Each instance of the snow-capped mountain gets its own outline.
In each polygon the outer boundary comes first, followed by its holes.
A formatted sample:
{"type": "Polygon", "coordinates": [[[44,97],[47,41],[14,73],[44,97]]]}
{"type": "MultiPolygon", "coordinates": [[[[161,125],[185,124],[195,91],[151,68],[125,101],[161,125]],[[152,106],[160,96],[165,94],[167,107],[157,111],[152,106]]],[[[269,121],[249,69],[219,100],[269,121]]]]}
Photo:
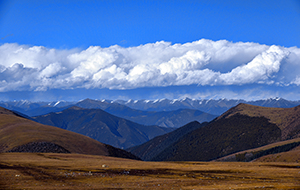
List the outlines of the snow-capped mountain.
{"type": "Polygon", "coordinates": [[[186,98],[181,100],[176,99],[172,100],[167,99],[149,100],[133,100],[123,101],[121,100],[113,101],[127,106],[134,109],[152,111],[169,111],[179,109],[196,109],[210,114],[219,115],[223,113],[230,108],[239,104],[240,103],[245,103],[253,105],[268,107],[274,107],[287,108],[296,106],[300,104],[300,101],[291,101],[280,98],[272,98],[264,100],[249,101],[241,100],[235,100],[221,99],[217,100],[211,99],[202,99],[204,100],[186,98]]]}
{"type": "MultiPolygon", "coordinates": [[[[105,109],[110,106],[120,104],[136,110],[149,111],[172,111],[180,109],[194,109],[202,111],[211,114],[216,115],[220,115],[226,111],[230,108],[239,104],[240,103],[245,103],[253,105],[268,107],[274,107],[287,108],[296,106],[300,105],[300,101],[294,101],[286,100],[282,98],[272,98],[264,100],[249,101],[241,100],[235,100],[221,99],[217,100],[213,99],[194,99],[187,98],[183,99],[175,99],[171,100],[167,99],[147,100],[104,100],[94,100],[90,102],[88,106],[86,105],[82,107],[89,108],[96,108],[105,109]]],[[[40,115],[52,111],[58,111],[68,107],[72,105],[76,105],[81,107],[80,104],[86,104],[86,101],[82,100],[78,102],[59,101],[51,102],[32,102],[25,100],[20,101],[0,102],[0,106],[11,110],[15,110],[28,115],[38,115],[39,111],[41,112],[40,115]],[[42,110],[46,109],[47,111],[42,111],[42,110]]]]}

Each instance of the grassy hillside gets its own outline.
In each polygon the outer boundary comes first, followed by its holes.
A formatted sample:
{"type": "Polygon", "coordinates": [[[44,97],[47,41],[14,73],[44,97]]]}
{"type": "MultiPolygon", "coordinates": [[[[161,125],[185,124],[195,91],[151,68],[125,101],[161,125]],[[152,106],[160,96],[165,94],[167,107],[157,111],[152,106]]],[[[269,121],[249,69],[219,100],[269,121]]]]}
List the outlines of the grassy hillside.
{"type": "Polygon", "coordinates": [[[277,162],[281,161],[290,162],[299,162],[300,160],[299,149],[300,151],[300,138],[296,138],[291,140],[283,141],[270,144],[257,148],[243,151],[217,159],[216,161],[254,161],[252,160],[261,161],[270,161],[277,162]]]}
{"type": "Polygon", "coordinates": [[[229,110],[220,116],[218,119],[227,118],[228,118],[236,114],[240,114],[245,115],[252,117],[261,117],[261,116],[266,118],[269,119],[269,122],[275,124],[281,129],[282,133],[282,140],[285,140],[300,137],[300,106],[298,106],[291,108],[272,108],[256,106],[251,105],[247,104],[239,104],[239,105],[229,110]]]}
{"type": "Polygon", "coordinates": [[[257,162],[288,162],[299,163],[300,161],[300,146],[296,146],[298,147],[292,149],[292,150],[285,152],[281,152],[279,153],[266,155],[259,158],[254,161],[257,162]]]}
{"type": "Polygon", "coordinates": [[[191,161],[195,160],[200,161],[206,161],[215,159],[235,152],[258,147],[272,143],[280,140],[281,134],[281,130],[276,125],[271,123],[264,117],[251,117],[244,115],[236,114],[228,118],[225,118],[214,121],[203,127],[195,130],[184,136],[178,141],[166,149],[152,160],[170,160],[178,161],[182,160],[191,161]]]}
{"type": "MultiPolygon", "coordinates": [[[[273,143],[289,139],[294,139],[300,137],[300,106],[292,108],[268,108],[244,104],[240,104],[235,107],[230,109],[219,117],[209,123],[204,127],[195,129],[189,133],[185,134],[174,142],[173,140],[166,148],[164,140],[159,137],[140,146],[130,150],[135,154],[145,158],[157,161],[185,160],[190,161],[205,161],[217,159],[234,153],[260,147],[273,143]]],[[[234,161],[248,161],[270,154],[274,154],[280,152],[286,152],[299,145],[296,143],[285,144],[281,146],[272,147],[266,150],[255,152],[256,155],[242,154],[231,160],[234,161]]],[[[172,137],[167,140],[172,141],[172,137]]]]}
{"type": "Polygon", "coordinates": [[[87,154],[111,156],[120,156],[130,158],[136,158],[136,157],[125,151],[104,144],[83,135],[72,132],[55,127],[40,124],[36,122],[18,116],[12,112],[3,108],[0,108],[0,152],[6,152],[19,147],[23,147],[31,143],[34,143],[35,146],[42,142],[41,146],[46,143],[47,147],[50,144],[58,146],[56,147],[61,147],[69,152],[74,153],[87,154]]]}

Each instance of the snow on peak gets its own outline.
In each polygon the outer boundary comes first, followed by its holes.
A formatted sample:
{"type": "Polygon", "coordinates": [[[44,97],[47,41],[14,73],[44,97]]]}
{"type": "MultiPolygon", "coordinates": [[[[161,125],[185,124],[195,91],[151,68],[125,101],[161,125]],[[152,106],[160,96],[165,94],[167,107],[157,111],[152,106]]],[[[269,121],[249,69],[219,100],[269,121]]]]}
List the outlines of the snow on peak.
{"type": "Polygon", "coordinates": [[[61,101],[57,101],[54,105],[54,107],[58,105],[60,102],[61,101]]]}
{"type": "Polygon", "coordinates": [[[175,99],[170,102],[172,104],[173,104],[179,100],[177,99],[175,99]]]}
{"type": "Polygon", "coordinates": [[[165,98],[161,99],[158,101],[161,102],[167,99],[165,98]]]}
{"type": "Polygon", "coordinates": [[[128,104],[132,102],[134,100],[130,99],[124,104],[128,104]]]}
{"type": "Polygon", "coordinates": [[[160,100],[158,99],[157,99],[152,102],[155,103],[156,103],[160,100]]]}

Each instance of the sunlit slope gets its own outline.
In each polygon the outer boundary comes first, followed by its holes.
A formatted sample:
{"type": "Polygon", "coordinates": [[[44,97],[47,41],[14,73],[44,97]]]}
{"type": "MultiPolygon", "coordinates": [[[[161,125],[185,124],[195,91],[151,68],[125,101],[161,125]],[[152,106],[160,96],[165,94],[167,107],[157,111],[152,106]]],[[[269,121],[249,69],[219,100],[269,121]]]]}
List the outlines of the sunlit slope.
{"type": "Polygon", "coordinates": [[[131,158],[137,158],[128,153],[125,151],[115,148],[92,139],[83,135],[82,135],[62,129],[55,127],[40,124],[22,117],[17,116],[14,112],[1,108],[0,115],[0,152],[8,152],[14,148],[26,145],[29,143],[45,142],[54,144],[64,148],[69,152],[72,153],[88,154],[97,155],[113,156],[131,158]]]}

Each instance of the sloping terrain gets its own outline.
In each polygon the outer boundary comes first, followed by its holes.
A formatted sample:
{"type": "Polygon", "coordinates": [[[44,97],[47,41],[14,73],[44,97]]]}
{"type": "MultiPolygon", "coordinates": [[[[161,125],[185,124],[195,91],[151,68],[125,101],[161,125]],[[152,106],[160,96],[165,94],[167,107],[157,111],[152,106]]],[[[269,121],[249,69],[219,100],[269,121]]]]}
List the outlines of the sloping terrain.
{"type": "Polygon", "coordinates": [[[266,107],[256,106],[245,104],[239,104],[239,105],[229,110],[219,117],[218,116],[217,120],[225,118],[229,118],[234,115],[236,114],[240,114],[245,115],[252,117],[264,117],[268,119],[270,123],[276,124],[280,129],[282,132],[282,140],[292,139],[295,138],[300,137],[300,106],[298,106],[291,108],[272,108],[266,107]]]}
{"type": "Polygon", "coordinates": [[[261,146],[269,144],[280,140],[281,135],[281,131],[276,125],[271,123],[264,117],[251,117],[244,115],[237,114],[232,117],[211,122],[211,123],[201,128],[194,130],[183,137],[178,141],[166,149],[160,154],[152,159],[157,161],[161,160],[178,161],[183,160],[188,161],[192,161],[196,160],[201,161],[208,161],[236,152],[261,146]]]}
{"type": "Polygon", "coordinates": [[[137,147],[132,147],[126,150],[128,151],[142,159],[147,161],[151,160],[171,145],[179,140],[183,136],[196,129],[203,127],[208,124],[207,122],[201,123],[194,121],[169,133],[156,137],[153,139],[141,145],[135,146],[137,147]]]}
{"type": "Polygon", "coordinates": [[[110,156],[114,156],[128,158],[132,158],[136,159],[138,158],[129,153],[123,150],[115,148],[111,146],[104,144],[85,136],[79,134],[55,127],[44,125],[25,118],[19,116],[13,112],[6,109],[0,107],[0,152],[56,152],[75,153],[110,156]]]}
{"type": "Polygon", "coordinates": [[[300,138],[296,138],[291,140],[283,141],[266,145],[258,148],[252,149],[247,150],[236,153],[217,159],[216,161],[253,161],[253,160],[258,161],[265,161],[280,162],[284,161],[285,162],[299,162],[300,160],[300,138]]]}
{"type": "Polygon", "coordinates": [[[186,135],[180,140],[167,148],[154,158],[152,160],[202,160],[204,161],[216,159],[233,153],[259,147],[284,140],[291,139],[299,137],[300,121],[300,111],[299,106],[292,108],[268,108],[244,104],[239,104],[239,105],[229,110],[206,126],[202,128],[197,129],[186,135]]]}
{"type": "Polygon", "coordinates": [[[174,129],[160,127],[156,126],[147,126],[138,124],[122,118],[117,117],[106,112],[100,109],[87,109],[76,107],[72,107],[67,109],[60,112],[52,113],[45,115],[34,117],[40,123],[54,126],[82,134],[90,137],[106,144],[109,144],[115,147],[122,148],[126,148],[138,145],[143,143],[159,135],[164,134],[173,130],[174,129]]]}
{"type": "MultiPolygon", "coordinates": [[[[269,154],[261,157],[253,161],[258,162],[282,162],[299,163],[300,161],[300,146],[297,146],[289,151],[272,154],[269,154]]],[[[300,167],[300,166],[298,167],[299,169],[300,167]]]]}

